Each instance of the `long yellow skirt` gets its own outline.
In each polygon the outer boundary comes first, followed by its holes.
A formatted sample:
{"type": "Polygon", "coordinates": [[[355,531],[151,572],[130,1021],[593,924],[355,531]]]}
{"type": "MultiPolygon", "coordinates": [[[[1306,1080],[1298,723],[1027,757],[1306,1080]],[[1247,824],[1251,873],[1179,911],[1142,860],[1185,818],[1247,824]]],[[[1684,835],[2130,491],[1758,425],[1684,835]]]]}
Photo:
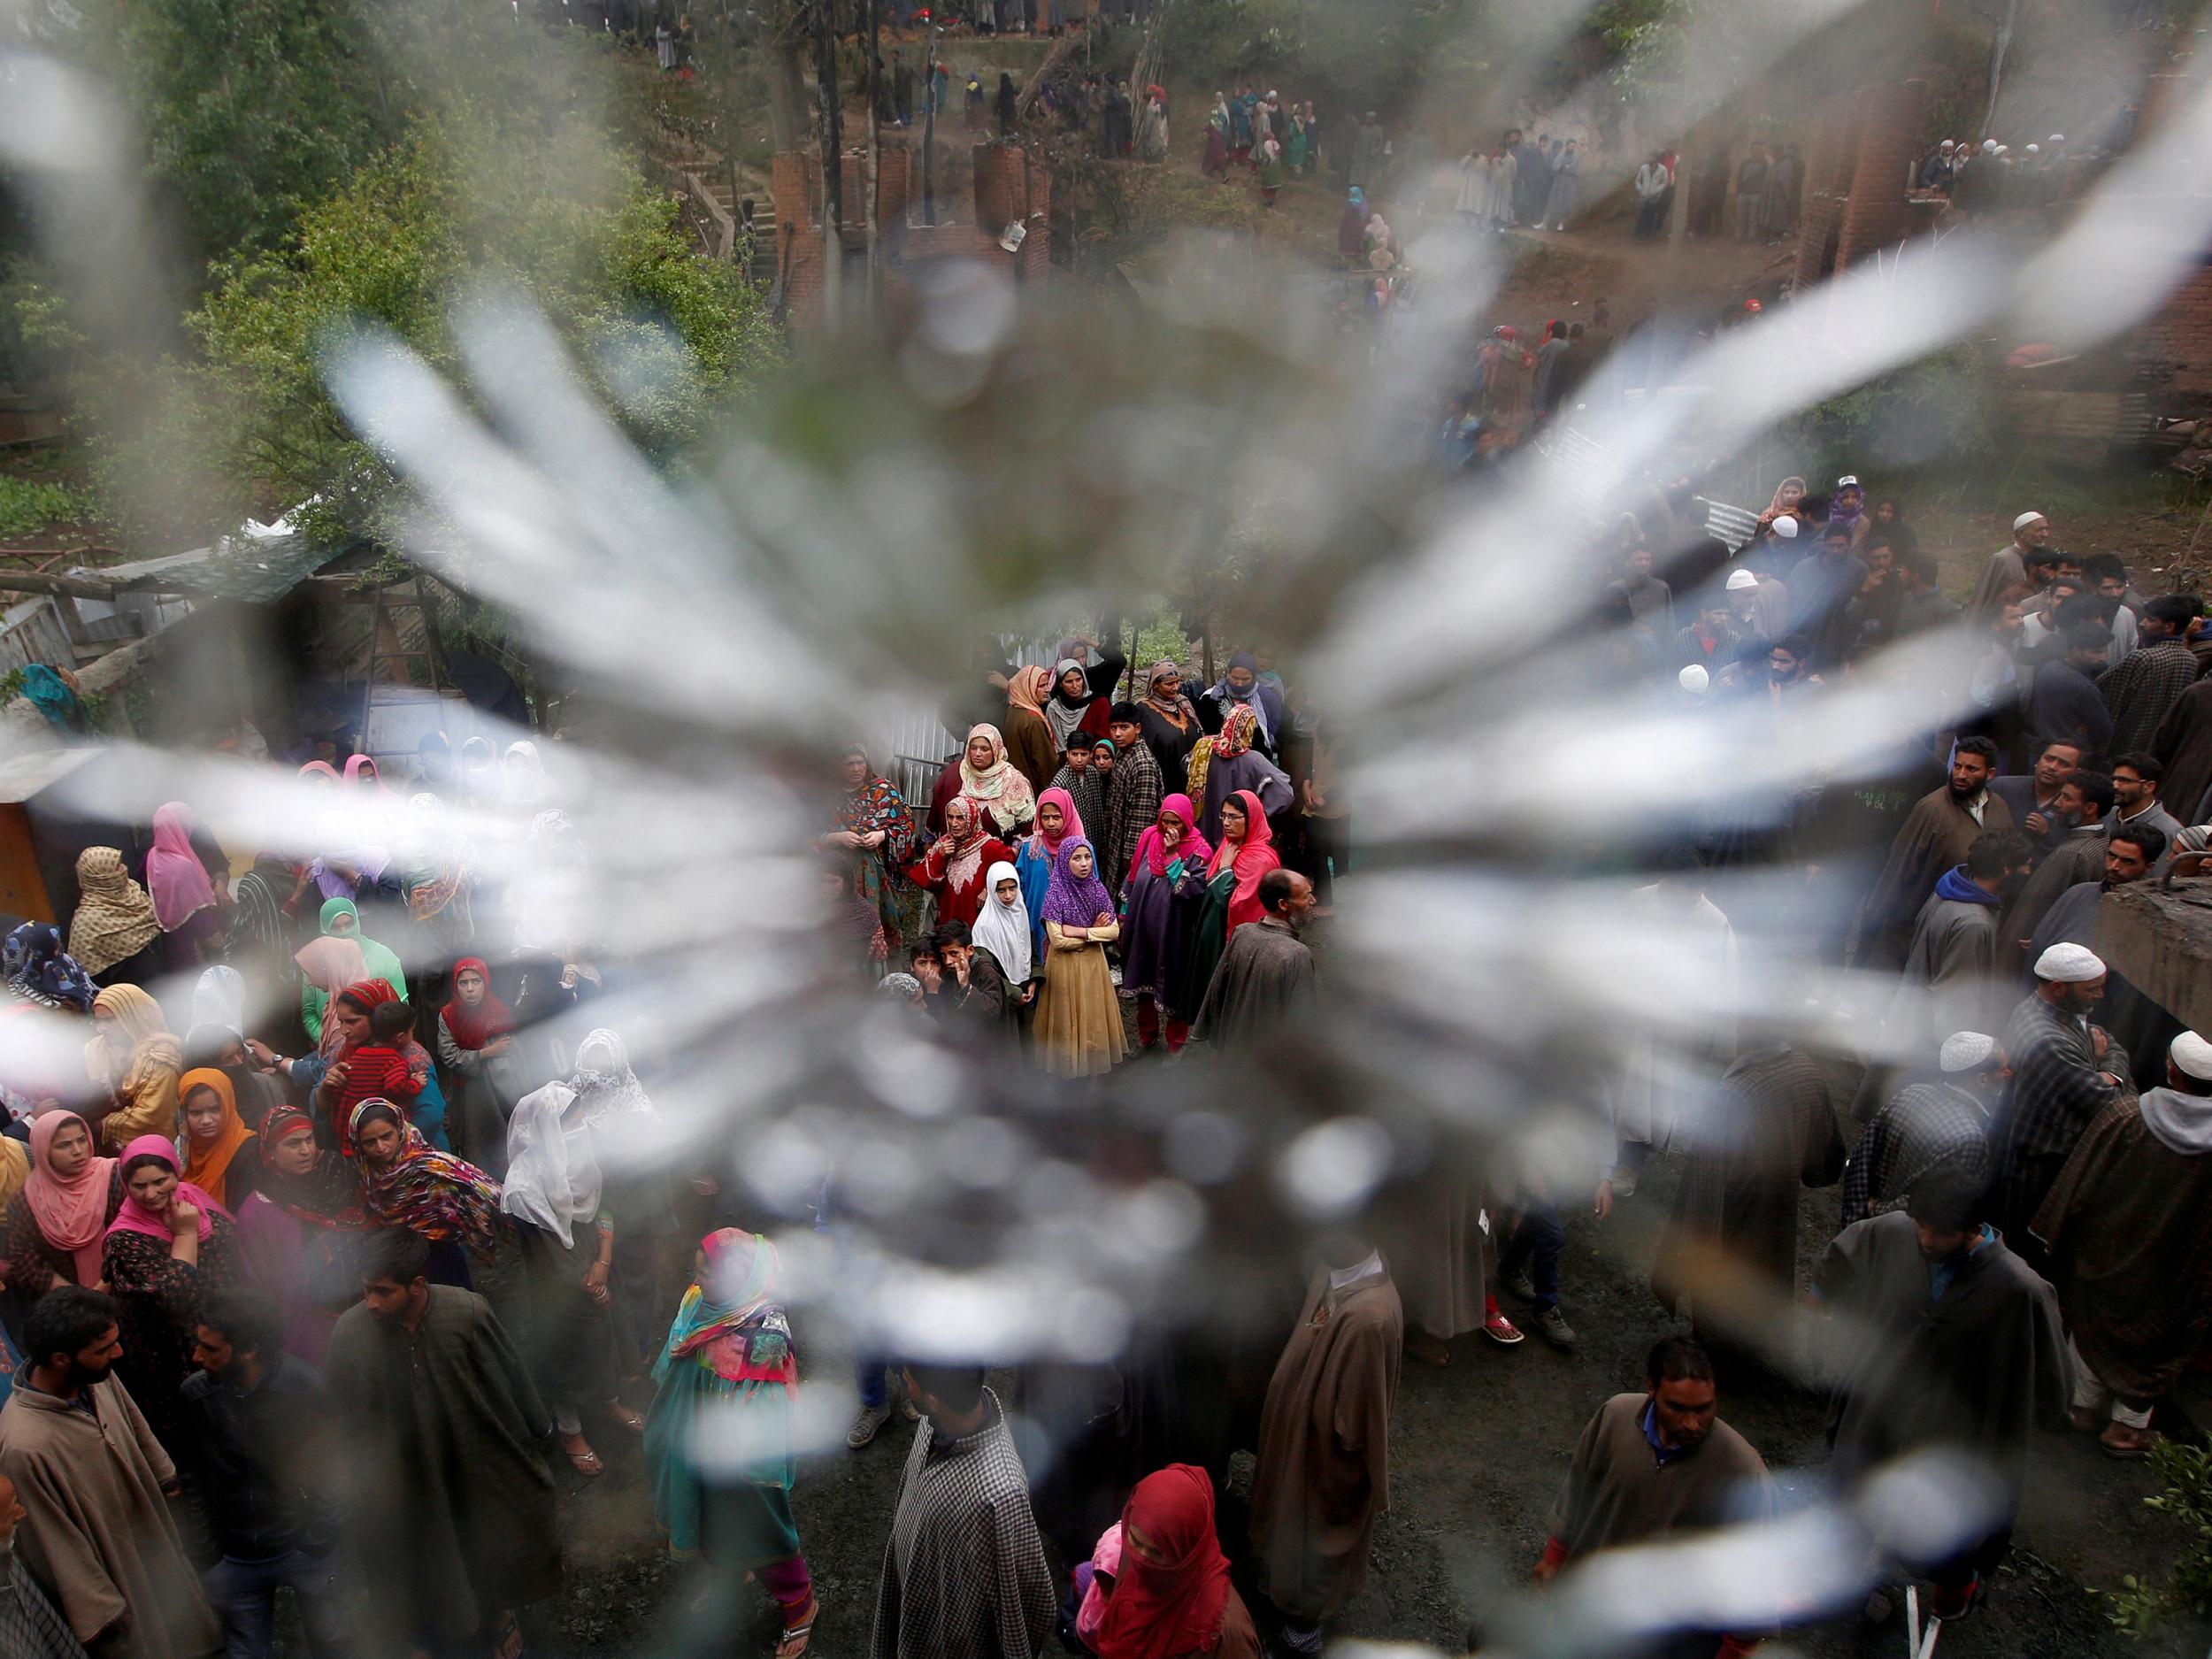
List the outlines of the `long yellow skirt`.
{"type": "Polygon", "coordinates": [[[1079,950],[1048,949],[1046,954],[1044,981],[1039,992],[1032,1033],[1041,1064],[1055,1075],[1072,1077],[1103,1074],[1128,1053],[1122,1013],[1110,977],[1103,943],[1092,943],[1079,950]]]}

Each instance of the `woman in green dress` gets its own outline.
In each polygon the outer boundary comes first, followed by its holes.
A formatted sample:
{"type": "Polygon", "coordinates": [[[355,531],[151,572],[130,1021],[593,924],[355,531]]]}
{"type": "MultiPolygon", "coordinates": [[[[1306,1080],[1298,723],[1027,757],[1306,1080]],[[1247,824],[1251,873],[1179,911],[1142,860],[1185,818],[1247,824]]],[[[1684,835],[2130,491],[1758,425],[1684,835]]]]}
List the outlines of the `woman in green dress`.
{"type": "Polygon", "coordinates": [[[1292,178],[1302,178],[1305,173],[1309,150],[1308,132],[1303,115],[1294,111],[1288,118],[1287,139],[1284,148],[1284,162],[1292,178]]]}
{"type": "MultiPolygon", "coordinates": [[[[350,941],[360,948],[368,979],[382,980],[401,1002],[408,1001],[406,978],[399,957],[387,947],[362,934],[358,909],[352,899],[335,896],[326,901],[319,914],[322,936],[350,941]]],[[[311,1040],[319,1043],[329,995],[310,978],[303,976],[301,997],[302,1022],[311,1040]]]]}
{"type": "Polygon", "coordinates": [[[787,1320],[777,1300],[778,1255],[763,1236],[730,1227],[706,1236],[695,1260],[695,1280],[683,1297],[654,1374],[658,1389],[647,1417],[645,1448],[657,1522],[680,1561],[706,1555],[720,1577],[750,1574],[775,1597],[783,1619],[777,1659],[794,1659],[804,1651],[818,1608],[788,1499],[795,1476],[796,1364],[787,1320]]]}

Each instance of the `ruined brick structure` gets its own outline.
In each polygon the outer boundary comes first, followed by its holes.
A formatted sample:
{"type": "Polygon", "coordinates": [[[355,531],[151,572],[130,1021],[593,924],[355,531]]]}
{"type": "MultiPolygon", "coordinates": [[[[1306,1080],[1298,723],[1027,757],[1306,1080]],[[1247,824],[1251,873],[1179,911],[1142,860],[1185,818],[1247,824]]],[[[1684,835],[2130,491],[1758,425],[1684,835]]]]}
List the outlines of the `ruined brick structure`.
{"type": "Polygon", "coordinates": [[[1911,171],[1918,157],[1919,123],[1926,88],[1918,80],[1836,93],[1817,110],[1806,156],[1807,169],[1792,286],[1803,288],[1932,228],[1940,208],[1913,202],[1908,193],[1911,171]]]}
{"type": "MultiPolygon", "coordinates": [[[[966,257],[1010,273],[1017,282],[1042,281],[1051,274],[1049,219],[1051,178],[1048,164],[1018,145],[996,142],[970,142],[964,159],[971,165],[972,188],[965,198],[941,191],[936,196],[937,224],[921,224],[920,137],[910,131],[879,137],[878,161],[878,259],[886,291],[896,291],[916,266],[935,260],[966,257]],[[1009,255],[999,243],[1009,223],[1025,221],[1027,234],[1018,252],[1009,255]]],[[[780,152],[773,157],[772,194],[778,232],[778,272],[788,325],[798,333],[820,325],[825,251],[819,151],[780,152]]],[[[845,292],[856,296],[864,279],[864,154],[855,149],[841,157],[845,292]]],[[[960,157],[950,153],[965,135],[938,139],[940,165],[949,175],[960,157]]]]}

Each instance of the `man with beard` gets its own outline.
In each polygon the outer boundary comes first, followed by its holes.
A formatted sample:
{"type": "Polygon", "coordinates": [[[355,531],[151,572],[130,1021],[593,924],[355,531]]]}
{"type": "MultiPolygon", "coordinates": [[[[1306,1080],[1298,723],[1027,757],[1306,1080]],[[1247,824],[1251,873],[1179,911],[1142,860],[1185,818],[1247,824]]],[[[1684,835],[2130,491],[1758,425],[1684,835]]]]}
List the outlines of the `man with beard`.
{"type": "Polygon", "coordinates": [[[2080,883],[2100,879],[2105,862],[2105,818],[2116,795],[2111,779],[2104,773],[2078,772],[2060,788],[2053,820],[2059,832],[2059,841],[2008,906],[2000,922],[1997,971],[2001,979],[2016,980],[2030,960],[2030,943],[2046,915],[2065,892],[2080,883]]]}
{"type": "Polygon", "coordinates": [[[2055,810],[2060,788],[2079,770],[2084,750],[2078,741],[2054,739],[2045,743],[2031,772],[2006,774],[1991,781],[1991,794],[2007,803],[2017,826],[2041,847],[2050,844],[2060,832],[2056,825],[2055,810]]]}
{"type": "Polygon", "coordinates": [[[2070,1380],[2056,1302],[2051,1289],[1983,1219],[1978,1190],[1939,1176],[1911,1188],[1904,1209],[1855,1222],[1832,1240],[1815,1273],[1814,1294],[1830,1314],[1821,1340],[1829,1374],[1838,1379],[1831,1415],[1832,1477],[1845,1491],[1892,1459],[1926,1449],[1967,1456],[1994,1483],[1984,1508],[1958,1518],[1952,1545],[1936,1558],[1904,1563],[1933,1580],[1933,1615],[1950,1619],[1966,1612],[2008,1549],[2024,1476],[2027,1435],[2032,1424],[2053,1429],[2063,1424],[2070,1380]]]}
{"type": "Polygon", "coordinates": [[[65,1617],[73,1636],[99,1659],[189,1659],[217,1646],[218,1631],[170,1516],[166,1499],[178,1490],[173,1465],[112,1368],[122,1351],[116,1304],[104,1294],[60,1284],[35,1303],[25,1324],[26,1365],[0,1417],[0,1474],[12,1483],[25,1514],[18,1533],[27,1566],[65,1617]]]}
{"type": "Polygon", "coordinates": [[[2164,839],[2170,850],[2173,841],[2185,826],[2159,800],[2164,769],[2155,757],[2146,752],[2134,751],[2118,754],[2112,765],[2116,804],[2108,824],[2108,835],[2115,833],[2126,826],[2157,830],[2164,839]]]}
{"type": "Polygon", "coordinates": [[[2016,1008],[2000,1041],[2015,1071],[2003,1129],[2000,1214],[2011,1219],[2014,1235],[2024,1243],[2028,1226],[2086,1125],[2128,1087],[2108,1035],[2087,1018],[2104,996],[2108,968],[2093,951],[2078,944],[2061,943],[2043,952],[2035,964],[2036,989],[2016,1008]]]}
{"type": "MultiPolygon", "coordinates": [[[[1760,1454],[1733,1428],[1718,1418],[1715,1367],[1707,1353],[1688,1337],[1663,1337],[1647,1354],[1645,1391],[1617,1394],[1602,1405],[1583,1431],[1549,1522],[1546,1549],[1532,1575],[1538,1585],[1548,1584],[1566,1567],[1594,1554],[1770,1517],[1774,1501],[1771,1483],[1760,1454]]],[[[1733,1655],[1747,1653],[1755,1640],[1714,1634],[1709,1641],[1678,1635],[1657,1651],[1733,1655]]]]}
{"type": "Polygon", "coordinates": [[[2185,1030],[2168,1048],[2167,1085],[2110,1104],[2085,1133],[2034,1220],[2034,1233],[2049,1249],[2076,1368],[2072,1424],[2081,1432],[2101,1432],[2101,1445],[2109,1455],[2135,1459],[2148,1451],[2153,1409],[2201,1349],[2212,1312],[2212,1042],[2185,1030]]]}
{"type": "Polygon", "coordinates": [[[552,1483],[540,1451],[554,1425],[518,1355],[487,1301],[468,1290],[427,1283],[428,1241],[415,1233],[388,1229],[369,1235],[361,1275],[364,1299],[339,1319],[327,1350],[327,1371],[336,1420],[345,1425],[349,1463],[344,1512],[361,1548],[371,1608],[391,1633],[430,1652],[488,1647],[497,1659],[518,1659],[523,1643],[512,1609],[555,1592],[562,1576],[552,1483]]]}
{"type": "Polygon", "coordinates": [[[1792,599],[1792,631],[1809,639],[1813,649],[1813,666],[1823,671],[1840,669],[1851,641],[1849,605],[1868,582],[1867,565],[1854,552],[1850,528],[1839,525],[1824,530],[1818,551],[1796,564],[1786,581],[1792,599]]]}
{"type": "Polygon", "coordinates": [[[2125,826],[2111,830],[2105,839],[2104,871],[2101,880],[2080,883],[2066,890],[2050,909],[2032,937],[2029,954],[2038,957],[2053,944],[2069,942],[2088,947],[2094,942],[2097,915],[2103,895],[2115,888],[2138,881],[2149,874],[2166,850],[2166,837],[2154,827],[2125,826]]]}
{"type": "Polygon", "coordinates": [[[2198,663],[2189,641],[2203,612],[2203,601],[2192,595],[2171,594],[2150,601],[2138,626],[2139,648],[2098,678],[2097,687],[2112,716],[2111,748],[2116,752],[2139,750],[2150,745],[2167,713],[2198,679],[2198,663]]]}
{"type": "Polygon", "coordinates": [[[1995,768],[1995,746],[1987,737],[1964,737],[1955,742],[1947,781],[1919,800],[1896,833],[1886,863],[1855,917],[1847,959],[1855,965],[1889,967],[1902,964],[1914,921],[1942,873],[1963,862],[1975,836],[1988,832],[2009,832],[2015,827],[2009,809],[1989,793],[1988,785],[1995,768]]]}
{"type": "Polygon", "coordinates": [[[1995,971],[2000,907],[2023,887],[2033,867],[2033,850],[2024,835],[1986,830],[1973,840],[1963,862],[1943,873],[1917,916],[1900,984],[1885,1023],[1885,1033],[1901,1060],[1924,1064],[1943,1036],[1995,1025],[2001,1013],[1995,971]]]}
{"type": "Polygon", "coordinates": [[[1313,883],[1302,874],[1278,868],[1262,876],[1257,894],[1263,913],[1255,925],[1235,929],[1210,982],[1193,1029],[1193,1039],[1222,1048],[1252,1048],[1266,1037],[1279,1033],[1314,1008],[1314,967],[1311,951],[1297,936],[1317,904],[1313,883]]]}
{"type": "Polygon", "coordinates": [[[1908,1084],[1870,1118],[1844,1173],[1840,1219],[1842,1227],[1898,1207],[1916,1186],[1940,1176],[1976,1193],[1987,1190],[1991,1174],[1990,1132],[1998,1099],[2011,1071],[1995,1039],[1979,1032],[1958,1031],[1946,1038],[1938,1056],[1939,1074],[1908,1084]]]}
{"type": "Polygon", "coordinates": [[[1993,614],[2005,591],[2016,586],[2029,584],[2028,562],[2031,557],[2048,546],[2052,529],[2046,515],[2032,510],[2018,515],[2014,522],[2012,541],[1992,554],[1967,605],[1969,616],[1978,618],[1993,614]]]}

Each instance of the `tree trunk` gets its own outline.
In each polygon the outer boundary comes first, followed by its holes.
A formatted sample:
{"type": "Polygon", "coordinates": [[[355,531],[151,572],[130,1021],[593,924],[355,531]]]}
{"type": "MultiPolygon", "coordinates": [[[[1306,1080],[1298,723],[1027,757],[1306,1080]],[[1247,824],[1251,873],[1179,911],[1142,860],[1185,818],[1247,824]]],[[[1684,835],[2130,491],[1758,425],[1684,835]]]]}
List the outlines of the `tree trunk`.
{"type": "Polygon", "coordinates": [[[879,121],[882,101],[881,68],[879,58],[879,0],[864,0],[868,56],[867,63],[868,137],[864,167],[865,217],[865,291],[862,305],[862,315],[872,327],[879,282],[878,258],[879,174],[879,121]]]}
{"type": "Polygon", "coordinates": [[[818,91],[819,98],[823,213],[822,227],[824,269],[821,298],[823,325],[832,328],[841,321],[843,257],[842,228],[843,219],[841,118],[833,0],[817,0],[813,8],[818,91]]]}

